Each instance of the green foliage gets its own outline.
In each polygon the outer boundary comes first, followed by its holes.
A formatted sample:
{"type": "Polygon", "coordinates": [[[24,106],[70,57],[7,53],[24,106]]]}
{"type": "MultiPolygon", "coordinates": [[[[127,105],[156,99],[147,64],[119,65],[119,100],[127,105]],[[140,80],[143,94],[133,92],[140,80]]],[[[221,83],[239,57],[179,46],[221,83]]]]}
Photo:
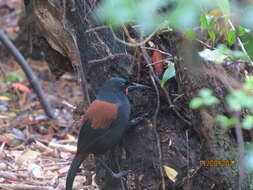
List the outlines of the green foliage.
{"type": "Polygon", "coordinates": [[[238,31],[238,35],[239,37],[244,36],[247,32],[249,30],[244,27],[240,25],[239,24],[237,31],[238,31]]]}
{"type": "Polygon", "coordinates": [[[249,61],[247,57],[244,52],[237,50],[233,50],[233,51],[224,45],[222,44],[221,44],[217,46],[217,50],[222,54],[226,56],[231,60],[240,59],[247,61],[249,61]]]}
{"type": "Polygon", "coordinates": [[[246,92],[242,90],[238,89],[237,89],[232,92],[233,93],[228,94],[226,99],[230,109],[232,110],[230,111],[241,111],[242,108],[247,108],[253,111],[253,96],[252,96],[246,92]]]}
{"type": "Polygon", "coordinates": [[[198,97],[196,97],[192,99],[190,103],[190,108],[195,109],[199,108],[200,107],[204,104],[202,98],[198,97]]]}
{"type": "Polygon", "coordinates": [[[210,16],[203,13],[201,13],[200,18],[200,24],[203,29],[206,29],[212,42],[215,42],[216,38],[216,33],[215,35],[214,29],[215,21],[213,16],[210,16]]]}
{"type": "Polygon", "coordinates": [[[247,76],[245,79],[245,84],[244,82],[243,88],[246,90],[252,90],[253,88],[253,76],[247,76]]]}
{"type": "MultiPolygon", "coordinates": [[[[178,1],[172,1],[175,7],[172,11],[166,14],[165,15],[166,20],[169,20],[170,25],[179,30],[184,31],[190,28],[192,29],[197,23],[198,18],[200,13],[199,8],[195,1],[196,0],[180,0],[178,1]]],[[[202,1],[200,0],[199,3],[203,3],[202,1]]]]}
{"type": "Polygon", "coordinates": [[[213,43],[214,41],[215,43],[216,37],[216,35],[214,31],[208,31],[209,36],[213,43]]]}
{"type": "Polygon", "coordinates": [[[11,98],[13,98],[13,94],[9,93],[10,92],[5,92],[0,95],[13,99],[11,98]]]}
{"type": "MultiPolygon", "coordinates": [[[[243,87],[243,89],[236,89],[230,93],[226,96],[226,102],[231,112],[241,112],[243,108],[247,108],[251,113],[253,112],[253,96],[251,92],[252,92],[253,88],[253,76],[248,76],[245,80],[243,87]]],[[[198,97],[193,98],[191,102],[190,103],[190,108],[195,109],[205,105],[207,106],[220,103],[219,102],[219,101],[216,97],[212,95],[212,91],[209,89],[200,89],[198,97]]],[[[216,117],[216,121],[218,122],[220,126],[225,128],[230,127],[235,125],[237,121],[236,118],[230,118],[224,115],[217,115],[216,117]]],[[[245,129],[249,130],[253,128],[253,114],[249,114],[242,119],[241,123],[244,129],[245,129]]]]}
{"type": "Polygon", "coordinates": [[[149,0],[138,0],[140,1],[132,0],[104,0],[99,7],[95,10],[95,16],[101,20],[115,27],[119,27],[123,24],[131,23],[137,31],[144,31],[145,34],[151,33],[155,30],[168,27],[168,24],[172,26],[177,29],[185,31],[187,29],[191,28],[196,25],[200,13],[199,9],[202,5],[206,7],[213,6],[215,2],[208,0],[149,0]],[[168,11],[161,11],[164,5],[165,8],[168,4],[173,8],[168,11]]]}
{"type": "Polygon", "coordinates": [[[12,84],[14,82],[19,82],[23,81],[23,78],[20,74],[16,73],[10,73],[12,74],[8,74],[5,78],[5,84],[8,86],[12,84]]]}
{"type": "Polygon", "coordinates": [[[221,127],[226,128],[234,126],[237,122],[238,121],[234,118],[231,118],[227,117],[224,115],[217,115],[216,118],[215,118],[218,123],[221,127]]]}
{"type": "Polygon", "coordinates": [[[130,23],[138,24],[142,27],[137,30],[144,31],[146,32],[144,33],[150,33],[162,23],[166,20],[165,18],[158,14],[157,13],[158,9],[162,7],[164,5],[170,1],[168,0],[154,0],[146,2],[145,0],[136,1],[134,0],[106,0],[108,1],[103,1],[103,3],[96,9],[95,14],[99,19],[106,22],[111,25],[115,27],[119,27],[123,24],[130,23]]]}
{"type": "Polygon", "coordinates": [[[242,121],[242,125],[244,129],[248,129],[248,130],[252,129],[253,125],[253,115],[246,115],[246,116],[242,121]]]}
{"type": "Polygon", "coordinates": [[[241,59],[247,61],[249,61],[247,56],[246,56],[244,52],[237,50],[232,51],[224,45],[220,44],[221,45],[218,45],[216,49],[212,50],[210,49],[206,49],[200,52],[199,53],[201,57],[208,61],[214,62],[220,64],[220,63],[224,63],[225,60],[232,60],[241,59]]]}
{"type": "Polygon", "coordinates": [[[207,16],[206,15],[202,13],[200,16],[200,22],[201,26],[203,29],[207,29],[208,30],[209,29],[209,25],[207,20],[207,16]]]}
{"type": "Polygon", "coordinates": [[[193,99],[190,103],[190,108],[195,109],[196,109],[203,105],[210,106],[210,105],[219,104],[219,100],[214,96],[212,95],[212,91],[210,89],[204,88],[199,91],[199,96],[194,98],[193,99]]]}
{"type": "Polygon", "coordinates": [[[193,40],[197,39],[196,38],[196,33],[191,29],[189,29],[185,31],[185,35],[188,39],[193,40]]]}
{"type": "Polygon", "coordinates": [[[251,31],[249,32],[244,33],[243,37],[242,35],[241,38],[241,39],[248,54],[252,61],[253,59],[253,32],[251,31]]]}
{"type": "Polygon", "coordinates": [[[161,87],[163,88],[165,84],[169,79],[173,78],[176,74],[175,69],[175,67],[174,62],[172,65],[171,63],[164,73],[161,81],[160,82],[161,87]]]}
{"type": "Polygon", "coordinates": [[[227,31],[227,40],[226,38],[228,46],[231,46],[235,43],[236,39],[236,31],[232,30],[228,30],[230,31],[227,31]]]}

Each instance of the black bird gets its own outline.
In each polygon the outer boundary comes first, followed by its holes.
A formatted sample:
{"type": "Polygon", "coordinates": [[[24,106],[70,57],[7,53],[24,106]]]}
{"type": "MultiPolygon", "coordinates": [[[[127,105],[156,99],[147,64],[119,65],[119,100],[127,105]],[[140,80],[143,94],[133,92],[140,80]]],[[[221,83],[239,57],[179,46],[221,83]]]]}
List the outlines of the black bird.
{"type": "Polygon", "coordinates": [[[66,182],[66,190],[72,190],[73,182],[76,175],[77,171],[81,164],[91,152],[96,155],[103,154],[112,147],[119,142],[122,136],[127,129],[129,125],[130,108],[130,104],[127,97],[128,89],[132,89],[146,86],[137,83],[129,82],[122,78],[111,78],[110,80],[106,81],[100,89],[97,99],[93,101],[87,110],[83,118],[83,123],[80,130],[78,139],[77,148],[77,152],[71,164],[68,174],[66,182]]]}

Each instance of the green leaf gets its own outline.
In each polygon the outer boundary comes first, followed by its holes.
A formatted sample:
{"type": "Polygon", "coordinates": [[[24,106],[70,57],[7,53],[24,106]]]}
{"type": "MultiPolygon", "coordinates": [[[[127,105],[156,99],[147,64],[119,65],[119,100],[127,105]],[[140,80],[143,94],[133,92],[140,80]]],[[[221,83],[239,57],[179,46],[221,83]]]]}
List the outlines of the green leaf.
{"type": "Polygon", "coordinates": [[[125,23],[129,22],[135,18],[138,13],[137,6],[136,2],[131,0],[123,0],[125,1],[119,0],[112,0],[114,1],[106,0],[108,1],[103,1],[99,7],[95,10],[95,12],[94,16],[100,19],[100,20],[105,21],[113,26],[119,26],[125,23]]]}
{"type": "Polygon", "coordinates": [[[215,43],[216,37],[216,36],[215,32],[210,30],[211,31],[208,31],[209,36],[213,43],[214,41],[215,43]]]}
{"type": "Polygon", "coordinates": [[[188,39],[193,40],[197,39],[196,38],[196,33],[191,29],[189,29],[185,31],[185,35],[188,39]]]}
{"type": "Polygon", "coordinates": [[[246,28],[242,27],[244,26],[239,25],[238,28],[238,36],[240,37],[245,35],[246,33],[246,28]]]}
{"type": "Polygon", "coordinates": [[[208,25],[207,18],[205,14],[201,13],[200,18],[200,23],[202,28],[204,29],[208,29],[208,25]]]}
{"type": "Polygon", "coordinates": [[[242,59],[248,61],[249,61],[248,57],[246,56],[244,52],[237,50],[233,50],[232,53],[233,56],[238,59],[242,59]]]}
{"type": "Polygon", "coordinates": [[[217,97],[211,96],[209,97],[203,98],[203,100],[204,104],[208,106],[211,105],[215,104],[219,104],[219,99],[215,98],[217,97]]]}
{"type": "Polygon", "coordinates": [[[244,85],[243,86],[245,90],[252,90],[253,86],[253,76],[246,76],[244,85]]]}
{"type": "Polygon", "coordinates": [[[176,75],[174,63],[172,65],[171,63],[164,73],[163,76],[162,80],[160,82],[161,87],[163,88],[165,84],[168,80],[176,75]]]}
{"type": "Polygon", "coordinates": [[[11,83],[15,82],[19,82],[23,81],[23,77],[19,74],[17,73],[10,73],[12,74],[8,74],[5,79],[6,82],[4,83],[8,86],[12,84],[11,83]]]}
{"type": "Polygon", "coordinates": [[[242,102],[243,106],[250,109],[251,110],[253,110],[253,96],[248,95],[247,98],[243,99],[242,102]]]}
{"type": "Polygon", "coordinates": [[[234,44],[236,39],[236,31],[232,30],[228,30],[230,31],[227,31],[227,40],[226,38],[228,45],[229,46],[230,46],[234,44]]]}
{"type": "Polygon", "coordinates": [[[252,115],[248,115],[243,119],[242,124],[243,128],[249,130],[253,128],[253,116],[252,115]]]}
{"type": "Polygon", "coordinates": [[[212,96],[212,91],[211,90],[207,88],[204,88],[199,91],[199,96],[203,98],[209,97],[212,96]]]}
{"type": "Polygon", "coordinates": [[[221,127],[226,128],[233,126],[237,123],[237,120],[234,118],[229,118],[224,115],[217,115],[215,119],[219,124],[221,127]]]}
{"type": "MultiPolygon", "coordinates": [[[[247,33],[239,39],[243,40],[242,41],[246,50],[246,51],[251,59],[253,59],[253,32],[248,32],[250,33],[247,33]]],[[[252,14],[253,16],[253,13],[252,14]]]]}
{"type": "Polygon", "coordinates": [[[226,98],[228,104],[231,110],[236,111],[240,111],[245,103],[244,103],[247,98],[248,100],[248,97],[243,91],[239,90],[234,90],[233,92],[229,94],[226,98]]]}
{"type": "Polygon", "coordinates": [[[192,109],[196,109],[203,105],[203,103],[202,98],[198,97],[194,98],[193,98],[190,103],[190,108],[192,109]]]}
{"type": "MultiPolygon", "coordinates": [[[[197,7],[191,2],[193,1],[173,1],[173,3],[175,7],[175,9],[172,9],[167,13],[168,17],[167,17],[173,27],[177,29],[177,30],[184,31],[187,29],[192,28],[197,25],[197,21],[199,18],[199,11],[197,7]]],[[[148,0],[144,0],[144,5],[147,1],[148,0]]],[[[172,2],[171,0],[168,1],[172,2]]],[[[162,0],[165,1],[167,0],[162,0]]]]}

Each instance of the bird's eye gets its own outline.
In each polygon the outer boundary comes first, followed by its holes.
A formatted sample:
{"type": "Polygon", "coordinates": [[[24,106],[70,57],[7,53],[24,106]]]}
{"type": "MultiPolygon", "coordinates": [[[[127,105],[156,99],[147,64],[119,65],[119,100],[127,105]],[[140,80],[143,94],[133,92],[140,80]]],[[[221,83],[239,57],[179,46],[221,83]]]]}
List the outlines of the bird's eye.
{"type": "Polygon", "coordinates": [[[130,82],[129,81],[125,81],[124,84],[125,87],[129,86],[130,82]]]}

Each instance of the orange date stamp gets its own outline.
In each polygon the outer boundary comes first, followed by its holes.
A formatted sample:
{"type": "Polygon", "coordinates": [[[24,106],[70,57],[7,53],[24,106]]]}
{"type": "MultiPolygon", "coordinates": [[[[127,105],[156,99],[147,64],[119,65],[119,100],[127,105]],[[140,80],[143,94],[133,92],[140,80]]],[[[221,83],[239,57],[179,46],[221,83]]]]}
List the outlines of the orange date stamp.
{"type": "Polygon", "coordinates": [[[203,167],[236,167],[237,163],[237,161],[235,160],[200,160],[199,163],[200,166],[203,167]]]}

